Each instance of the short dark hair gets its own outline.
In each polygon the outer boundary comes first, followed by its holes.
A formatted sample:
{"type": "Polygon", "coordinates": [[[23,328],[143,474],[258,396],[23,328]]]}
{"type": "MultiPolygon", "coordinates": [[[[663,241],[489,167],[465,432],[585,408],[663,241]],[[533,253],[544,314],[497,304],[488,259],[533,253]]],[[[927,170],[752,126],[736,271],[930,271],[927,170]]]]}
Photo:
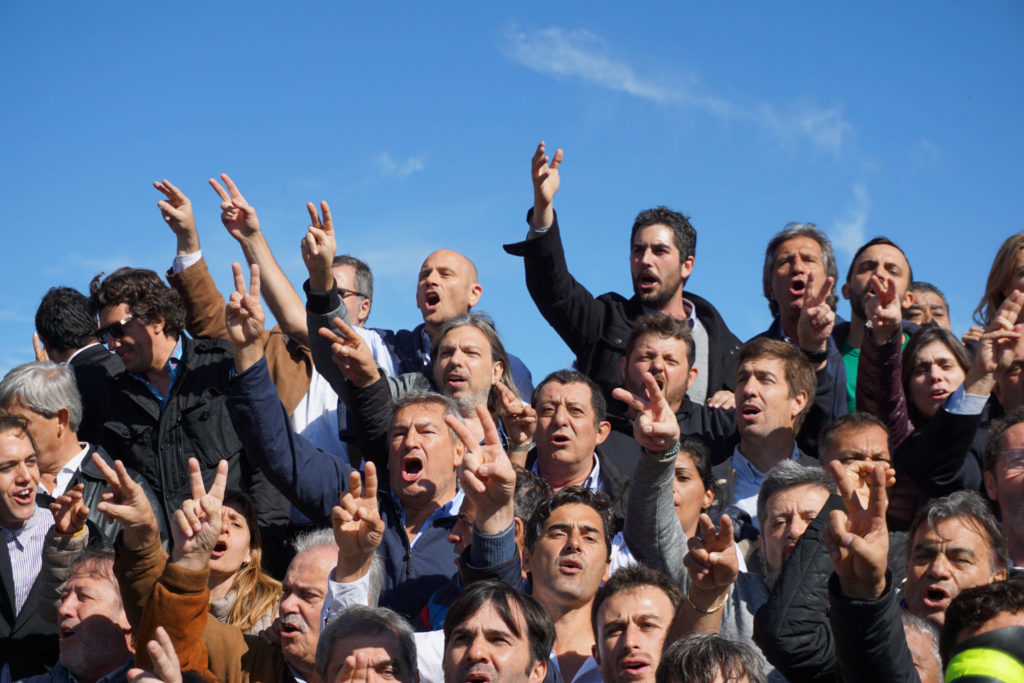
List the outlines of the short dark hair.
{"type": "Polygon", "coordinates": [[[592,626],[596,640],[600,640],[597,624],[597,619],[600,608],[604,602],[615,594],[649,586],[661,590],[669,599],[673,607],[673,616],[678,609],[683,598],[681,589],[667,576],[661,572],[641,564],[630,564],[617,569],[605,583],[601,586],[596,594],[592,604],[591,619],[592,626]]]}
{"type": "Polygon", "coordinates": [[[689,323],[685,321],[678,320],[671,316],[656,313],[642,315],[636,319],[633,330],[627,340],[625,356],[628,360],[636,346],[637,341],[643,336],[650,334],[656,335],[660,338],[681,340],[685,342],[687,351],[687,366],[692,366],[695,361],[695,345],[689,323]]]}
{"type": "Polygon", "coordinates": [[[659,224],[667,226],[673,232],[673,241],[679,252],[681,262],[695,255],[697,235],[695,230],[690,222],[689,217],[663,206],[659,206],[654,208],[641,211],[637,215],[631,230],[630,241],[630,248],[638,231],[650,226],[659,224]]]}
{"type": "Polygon", "coordinates": [[[795,418],[794,429],[798,430],[813,406],[817,385],[815,370],[801,351],[792,345],[780,340],[763,337],[756,337],[743,345],[740,349],[737,361],[737,370],[749,360],[765,357],[775,358],[783,362],[785,379],[789,389],[789,398],[795,397],[801,391],[806,392],[807,399],[802,410],[795,418]]]}
{"type": "Polygon", "coordinates": [[[589,388],[591,396],[591,406],[594,413],[595,426],[605,420],[607,415],[607,404],[605,398],[600,389],[590,377],[576,370],[564,369],[550,373],[535,387],[531,399],[531,405],[536,409],[541,390],[548,383],[553,382],[563,385],[578,383],[584,384],[589,388]]]}
{"type": "Polygon", "coordinates": [[[691,436],[683,436],[680,440],[680,452],[689,455],[701,480],[704,490],[716,490],[715,479],[712,470],[710,451],[708,447],[701,439],[691,436]]]}
{"type": "Polygon", "coordinates": [[[474,615],[486,604],[492,604],[503,622],[515,636],[528,639],[531,658],[530,667],[539,662],[546,662],[550,657],[555,635],[554,625],[546,610],[533,598],[497,580],[487,580],[473,583],[463,591],[447,611],[443,624],[445,651],[448,647],[452,636],[456,628],[474,615]],[[527,633],[522,633],[517,623],[515,610],[522,614],[527,633]]]}
{"type": "Polygon", "coordinates": [[[336,255],[332,262],[332,267],[349,266],[353,268],[355,272],[355,283],[357,294],[362,297],[372,302],[373,296],[373,278],[372,271],[366,263],[359,259],[350,255],[336,255]]]}
{"type": "Polygon", "coordinates": [[[50,346],[60,352],[72,351],[88,345],[96,339],[97,322],[95,316],[90,314],[88,298],[79,291],[69,287],[52,287],[42,298],[35,315],[35,325],[37,333],[50,346]]]}
{"type": "Polygon", "coordinates": [[[838,302],[835,293],[835,283],[839,283],[836,261],[831,243],[826,235],[818,229],[815,223],[790,222],[770,240],[766,248],[763,269],[763,293],[768,300],[772,316],[777,317],[780,313],[779,305],[772,297],[772,283],[775,267],[776,252],[783,243],[795,238],[802,237],[810,238],[817,242],[821,251],[823,263],[826,275],[833,278],[833,290],[828,294],[827,302],[834,311],[838,302]]]}
{"type": "Polygon", "coordinates": [[[988,431],[987,441],[983,461],[983,472],[993,472],[1001,452],[999,442],[1006,431],[1017,424],[1024,423],[1024,407],[1018,407],[1006,415],[991,422],[988,431]]]}
{"type": "Polygon", "coordinates": [[[394,637],[399,644],[402,670],[396,672],[396,679],[410,683],[415,680],[415,673],[418,669],[414,631],[404,617],[387,608],[361,605],[351,605],[338,612],[321,632],[315,655],[315,670],[321,677],[325,677],[336,643],[351,636],[362,635],[379,636],[388,634],[394,637]]]}
{"type": "Polygon", "coordinates": [[[891,459],[891,435],[888,426],[873,414],[863,411],[857,411],[852,413],[848,413],[828,423],[822,428],[819,438],[819,454],[822,460],[835,441],[839,432],[848,430],[855,431],[869,427],[878,427],[885,433],[889,448],[891,459]]]}
{"type": "Polygon", "coordinates": [[[566,486],[555,494],[539,502],[535,511],[527,523],[524,542],[527,548],[532,551],[535,547],[544,526],[553,512],[560,507],[571,504],[578,504],[590,507],[596,511],[601,519],[608,557],[610,557],[614,532],[614,525],[611,507],[608,497],[604,493],[595,491],[579,486],[566,486]]]}
{"type": "Polygon", "coordinates": [[[908,561],[912,556],[916,533],[925,524],[938,535],[938,523],[949,519],[970,520],[987,538],[992,555],[990,565],[993,571],[1005,570],[1009,565],[1007,541],[1002,529],[985,500],[976,491],[960,490],[943,497],[929,500],[925,505],[919,508],[909,529],[906,549],[908,561]]]}
{"type": "Polygon", "coordinates": [[[766,679],[758,652],[748,643],[729,639],[716,633],[696,632],[683,637],[665,648],[656,675],[656,683],[712,683],[716,680],[736,681],[746,678],[752,683],[765,683],[766,679]]]}
{"type": "Polygon", "coordinates": [[[125,303],[135,316],[147,323],[157,318],[162,318],[164,323],[164,332],[173,338],[179,338],[184,329],[186,316],[184,303],[178,293],[166,285],[153,270],[123,267],[116,270],[104,279],[102,272],[90,282],[89,312],[96,316],[104,307],[125,303]]]}
{"type": "Polygon", "coordinates": [[[759,523],[764,529],[766,508],[770,497],[782,491],[805,485],[821,487],[831,494],[836,492],[835,482],[827,472],[818,466],[803,466],[792,460],[785,460],[774,466],[767,474],[759,489],[756,507],[759,523]]]}
{"type": "Polygon", "coordinates": [[[940,298],[948,311],[949,307],[948,300],[942,291],[934,285],[930,283],[922,281],[912,281],[907,291],[919,291],[928,292],[934,294],[940,298]]]}
{"type": "Polygon", "coordinates": [[[951,602],[945,612],[944,622],[939,643],[943,666],[948,665],[952,651],[957,643],[958,636],[966,630],[975,630],[1001,613],[1014,614],[1024,614],[1024,579],[1008,579],[966,589],[960,592],[951,602]]]}
{"type": "Polygon", "coordinates": [[[526,468],[513,464],[513,468],[516,473],[516,480],[514,494],[514,516],[519,518],[525,525],[533,515],[539,502],[551,496],[551,487],[549,483],[526,468]]]}
{"type": "Polygon", "coordinates": [[[20,417],[4,412],[0,411],[0,435],[9,431],[16,431],[21,435],[28,436],[27,431],[28,424],[26,420],[20,417]]]}
{"type": "Polygon", "coordinates": [[[846,281],[849,282],[852,277],[854,268],[858,260],[862,253],[872,246],[883,245],[891,246],[896,249],[903,255],[908,267],[908,282],[914,282],[913,274],[909,259],[903,249],[890,239],[883,236],[879,236],[870,240],[858,248],[853,257],[849,266],[846,281]]]}

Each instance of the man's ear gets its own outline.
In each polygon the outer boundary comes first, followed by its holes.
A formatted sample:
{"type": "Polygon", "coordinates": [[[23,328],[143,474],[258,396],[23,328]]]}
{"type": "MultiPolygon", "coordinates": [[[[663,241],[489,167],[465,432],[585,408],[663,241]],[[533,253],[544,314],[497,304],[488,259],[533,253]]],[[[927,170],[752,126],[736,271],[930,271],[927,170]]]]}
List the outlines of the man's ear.
{"type": "Polygon", "coordinates": [[[696,380],[698,376],[699,371],[696,365],[691,365],[690,369],[688,372],[688,380],[686,389],[688,390],[693,384],[696,380]]]}
{"type": "Polygon", "coordinates": [[[682,281],[685,283],[691,275],[694,268],[695,259],[692,255],[681,261],[680,266],[680,273],[682,281]]]}
{"type": "Polygon", "coordinates": [[[478,283],[474,283],[470,289],[469,304],[470,308],[476,305],[480,299],[482,294],[482,286],[478,283]]]}
{"type": "Polygon", "coordinates": [[[983,475],[984,487],[989,498],[994,501],[997,501],[998,497],[998,483],[993,472],[987,470],[983,475]]]}
{"type": "Polygon", "coordinates": [[[610,421],[603,421],[598,424],[595,445],[603,443],[610,433],[611,429],[610,421]]]}
{"type": "Polygon", "coordinates": [[[368,299],[362,298],[357,311],[358,318],[358,323],[365,323],[370,313],[372,302],[368,299]]]}
{"type": "Polygon", "coordinates": [[[600,652],[598,647],[596,643],[592,647],[592,656],[599,668],[601,665],[600,652]]]}
{"type": "Polygon", "coordinates": [[[914,295],[912,291],[908,290],[905,294],[902,300],[901,305],[901,309],[906,309],[912,305],[914,301],[914,295]]]}
{"type": "Polygon", "coordinates": [[[62,407],[57,412],[55,417],[57,418],[58,429],[61,435],[62,435],[64,431],[70,429],[70,412],[66,407],[62,407]]]}
{"type": "Polygon", "coordinates": [[[808,395],[806,391],[801,391],[791,399],[795,402],[795,412],[790,416],[794,419],[802,412],[808,401],[808,395]]]}
{"type": "Polygon", "coordinates": [[[514,517],[514,537],[518,547],[523,547],[525,532],[525,526],[522,519],[518,517],[514,517]]]}
{"type": "Polygon", "coordinates": [[[454,442],[454,451],[453,462],[455,469],[461,466],[466,449],[460,438],[455,437],[454,442]]]}
{"type": "Polygon", "coordinates": [[[528,679],[530,683],[539,683],[545,679],[548,665],[548,660],[538,660],[533,666],[528,679]]]}
{"type": "Polygon", "coordinates": [[[841,293],[843,298],[847,300],[851,299],[850,298],[849,289],[849,284],[844,284],[841,288],[841,293]]]}

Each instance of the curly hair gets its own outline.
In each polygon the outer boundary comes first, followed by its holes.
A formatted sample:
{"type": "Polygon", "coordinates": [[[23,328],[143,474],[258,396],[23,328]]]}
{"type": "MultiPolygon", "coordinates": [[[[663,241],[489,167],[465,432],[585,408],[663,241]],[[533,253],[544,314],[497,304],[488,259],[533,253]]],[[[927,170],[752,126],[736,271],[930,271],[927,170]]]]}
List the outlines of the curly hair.
{"type": "Polygon", "coordinates": [[[165,284],[153,270],[123,267],[116,270],[104,279],[102,272],[90,282],[89,313],[96,316],[103,308],[120,304],[126,304],[135,316],[147,323],[159,318],[163,320],[165,333],[175,338],[180,336],[185,327],[186,313],[184,304],[179,294],[165,284]]]}

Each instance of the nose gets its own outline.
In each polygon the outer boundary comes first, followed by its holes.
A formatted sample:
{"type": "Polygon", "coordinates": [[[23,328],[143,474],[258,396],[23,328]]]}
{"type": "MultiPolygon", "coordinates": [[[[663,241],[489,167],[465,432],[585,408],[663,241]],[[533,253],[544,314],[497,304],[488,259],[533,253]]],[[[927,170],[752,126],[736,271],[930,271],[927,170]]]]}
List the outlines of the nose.
{"type": "Polygon", "coordinates": [[[564,425],[568,423],[568,412],[564,405],[559,405],[556,410],[554,416],[554,423],[559,426],[564,425]]]}
{"type": "Polygon", "coordinates": [[[488,660],[488,651],[486,646],[487,642],[485,638],[478,634],[473,639],[467,652],[467,656],[470,661],[474,663],[488,660]]]}
{"type": "Polygon", "coordinates": [[[75,597],[74,593],[69,593],[60,604],[58,608],[58,621],[59,621],[67,617],[74,617],[75,597]]]}
{"type": "Polygon", "coordinates": [[[653,375],[663,374],[665,365],[663,358],[659,355],[654,357],[651,361],[650,366],[650,373],[653,375]]]}
{"type": "Polygon", "coordinates": [[[928,575],[938,579],[948,578],[951,574],[951,566],[949,562],[943,554],[937,554],[928,567],[928,575]]]}
{"type": "Polygon", "coordinates": [[[793,540],[799,539],[806,530],[808,524],[802,517],[797,517],[790,523],[789,532],[789,538],[793,540]]]}
{"type": "Polygon", "coordinates": [[[29,467],[25,461],[21,461],[16,468],[16,482],[24,482],[32,479],[29,467]]]}

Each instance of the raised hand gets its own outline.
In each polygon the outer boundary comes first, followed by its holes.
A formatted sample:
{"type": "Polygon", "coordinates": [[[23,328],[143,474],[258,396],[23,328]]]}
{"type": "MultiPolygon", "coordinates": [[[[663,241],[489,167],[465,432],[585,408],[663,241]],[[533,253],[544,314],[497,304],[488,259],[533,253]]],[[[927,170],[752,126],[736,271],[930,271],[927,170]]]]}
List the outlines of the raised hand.
{"type": "Polygon", "coordinates": [[[835,321],[835,314],[828,302],[828,298],[834,285],[834,279],[830,276],[825,278],[819,289],[815,290],[815,273],[809,272],[806,286],[806,290],[798,322],[798,341],[801,348],[811,351],[826,350],[835,321]]]}
{"type": "Polygon", "coordinates": [[[870,500],[870,491],[876,466],[885,465],[885,484],[886,488],[893,486],[896,480],[896,475],[895,471],[888,462],[855,460],[841,462],[845,477],[849,479],[862,505],[867,506],[870,500]]]}
{"type": "Polygon", "coordinates": [[[376,362],[373,357],[371,348],[360,335],[340,318],[335,318],[334,323],[341,334],[336,333],[324,326],[317,331],[320,335],[332,343],[331,347],[333,360],[348,380],[358,387],[366,387],[377,381],[380,377],[376,362]]]}
{"type": "Polygon", "coordinates": [[[534,211],[532,219],[533,225],[537,227],[545,227],[553,224],[554,216],[552,205],[553,199],[560,185],[559,168],[564,156],[563,149],[557,149],[552,160],[545,153],[545,143],[541,140],[531,161],[531,173],[534,191],[534,211]]]}
{"type": "Polygon", "coordinates": [[[170,637],[162,626],[158,626],[155,631],[155,639],[148,642],[146,648],[154,667],[152,671],[147,671],[140,668],[132,668],[127,673],[130,683],[181,683],[182,679],[180,664],[174,647],[170,637]]]}
{"type": "Polygon", "coordinates": [[[155,181],[152,186],[165,195],[166,199],[158,201],[158,206],[165,221],[177,238],[177,252],[180,256],[198,251],[200,247],[191,203],[188,197],[168,180],[155,181]]]}
{"type": "Polygon", "coordinates": [[[706,513],[702,513],[699,518],[700,534],[688,539],[688,552],[684,559],[684,563],[690,576],[692,589],[708,594],[721,593],[734,583],[738,575],[738,557],[733,536],[733,525],[730,517],[723,515],[720,520],[720,528],[716,531],[710,517],[706,513]]]}
{"type": "Polygon", "coordinates": [[[323,215],[321,219],[314,204],[307,202],[307,208],[310,218],[310,224],[301,244],[302,257],[310,276],[310,287],[312,291],[324,292],[330,290],[334,285],[332,266],[337,247],[329,205],[326,201],[321,201],[320,206],[323,215]]]}
{"type": "Polygon", "coordinates": [[[859,479],[855,473],[846,472],[838,461],[831,461],[828,466],[836,482],[847,511],[835,510],[830,513],[829,528],[823,535],[823,540],[830,554],[843,594],[853,599],[871,599],[879,597],[884,592],[889,540],[885,517],[888,504],[886,491],[887,465],[882,463],[876,464],[872,473],[868,503],[864,505],[857,494],[856,487],[859,479]]]}
{"type": "Polygon", "coordinates": [[[652,453],[662,453],[670,449],[679,442],[680,430],[675,416],[652,374],[644,371],[642,377],[649,398],[642,398],[622,388],[615,388],[612,392],[613,397],[624,402],[636,411],[637,415],[633,420],[633,431],[634,437],[644,449],[652,453]]]}
{"type": "Polygon", "coordinates": [[[498,391],[501,407],[501,418],[506,434],[510,452],[523,453],[532,441],[535,432],[537,419],[536,412],[531,405],[520,399],[510,387],[500,381],[494,385],[498,391]]]}
{"type": "Polygon", "coordinates": [[[902,321],[902,303],[897,296],[897,289],[895,281],[891,276],[886,276],[884,280],[876,275],[872,275],[865,307],[865,314],[871,325],[871,334],[874,341],[881,345],[889,340],[899,331],[902,321]]]}
{"type": "Polygon", "coordinates": [[[46,361],[50,360],[48,354],[48,353],[43,345],[38,333],[33,333],[32,340],[34,354],[36,362],[46,361]]]}
{"type": "Polygon", "coordinates": [[[260,298],[260,270],[257,264],[250,265],[250,284],[247,291],[240,263],[232,263],[235,288],[226,304],[225,321],[228,337],[234,346],[235,369],[237,373],[243,372],[260,360],[263,355],[263,348],[260,342],[265,322],[265,317],[260,298]]]}
{"type": "Polygon", "coordinates": [[[502,532],[515,521],[513,499],[515,489],[516,475],[510,459],[503,449],[494,421],[485,406],[477,405],[476,412],[484,431],[484,445],[477,443],[463,422],[450,415],[445,417],[445,422],[456,434],[466,448],[462,463],[461,482],[464,494],[471,499],[477,512],[475,527],[483,533],[494,534],[502,532]]]}
{"type": "Polygon", "coordinates": [[[356,470],[349,474],[349,490],[340,497],[339,506],[332,508],[332,524],[335,540],[339,548],[337,568],[335,574],[336,580],[343,583],[356,580],[367,573],[373,556],[383,539],[385,524],[380,517],[377,498],[378,481],[375,463],[366,462],[364,480],[356,470]]]}
{"type": "Polygon", "coordinates": [[[56,533],[65,536],[73,536],[78,534],[85,526],[90,510],[84,503],[82,493],[84,489],[84,484],[77,484],[74,488],[57,497],[54,502],[48,506],[54,517],[54,529],[56,533]]]}
{"type": "Polygon", "coordinates": [[[171,559],[174,563],[195,570],[201,570],[206,567],[211,553],[220,535],[223,523],[222,504],[225,492],[228,470],[228,464],[226,460],[219,461],[217,471],[210,489],[206,490],[197,458],[189,458],[189,474],[192,497],[184,501],[179,509],[175,511],[171,525],[173,544],[171,559]]]}
{"type": "Polygon", "coordinates": [[[735,394],[733,391],[725,390],[719,390],[712,395],[706,402],[707,407],[712,409],[729,410],[734,409],[736,405],[735,394]]]}
{"type": "Polygon", "coordinates": [[[117,520],[123,527],[123,545],[132,550],[142,549],[159,540],[159,526],[149,501],[142,487],[129,476],[125,467],[121,461],[114,461],[114,468],[110,467],[98,453],[92,453],[92,460],[107,481],[108,487],[101,495],[101,500],[96,507],[108,520],[117,520]]]}
{"type": "Polygon", "coordinates": [[[221,199],[221,221],[232,237],[241,242],[259,233],[260,227],[256,210],[246,201],[233,181],[226,173],[222,173],[220,177],[227,187],[227,191],[218,183],[216,179],[210,178],[209,183],[221,199]]]}
{"type": "Polygon", "coordinates": [[[992,320],[976,341],[975,360],[965,379],[964,386],[967,393],[979,395],[988,395],[994,386],[998,375],[1007,372],[1017,360],[1024,360],[1024,327],[1016,323],[1024,304],[1024,293],[1015,289],[1003,302],[992,320]]]}

